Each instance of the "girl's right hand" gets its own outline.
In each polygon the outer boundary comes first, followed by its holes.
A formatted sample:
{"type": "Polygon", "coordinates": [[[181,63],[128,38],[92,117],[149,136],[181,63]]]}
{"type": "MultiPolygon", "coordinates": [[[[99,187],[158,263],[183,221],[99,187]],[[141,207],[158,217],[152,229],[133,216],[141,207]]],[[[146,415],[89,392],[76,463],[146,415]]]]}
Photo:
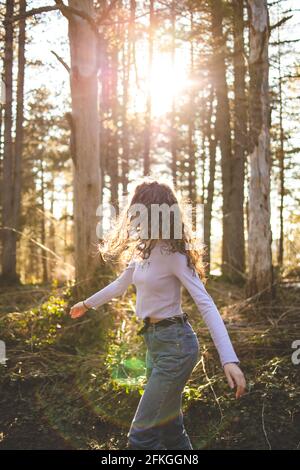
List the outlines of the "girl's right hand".
{"type": "Polygon", "coordinates": [[[236,386],[237,388],[236,393],[236,397],[237,399],[244,395],[246,391],[246,381],[243,373],[239,367],[236,363],[226,363],[224,366],[224,371],[229,385],[232,389],[236,386]]]}
{"type": "Polygon", "coordinates": [[[71,307],[70,314],[71,318],[74,319],[78,318],[84,315],[88,309],[84,306],[82,301],[75,304],[75,305],[71,307]]]}

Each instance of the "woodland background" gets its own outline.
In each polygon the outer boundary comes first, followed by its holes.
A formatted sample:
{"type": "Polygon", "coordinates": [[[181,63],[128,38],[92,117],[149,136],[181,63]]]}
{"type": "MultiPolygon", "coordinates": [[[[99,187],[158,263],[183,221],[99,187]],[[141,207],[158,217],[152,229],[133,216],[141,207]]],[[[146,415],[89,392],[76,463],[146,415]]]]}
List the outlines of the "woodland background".
{"type": "Polygon", "coordinates": [[[185,420],[195,448],[271,449],[300,447],[299,366],[292,362],[293,342],[300,339],[299,304],[299,219],[299,82],[300,6],[295,0],[172,0],[50,1],[1,0],[0,44],[2,64],[0,131],[1,237],[0,340],[5,342],[7,360],[0,364],[0,448],[72,448],[123,449],[126,444],[126,433],[145,383],[144,346],[136,333],[140,325],[134,314],[135,289],[73,323],[68,315],[70,304],[109,283],[118,274],[118,266],[104,265],[96,254],[97,205],[110,202],[118,207],[136,179],[147,174],[169,178],[192,204],[203,203],[208,289],[220,309],[248,379],[249,391],[238,403],[227,389],[212,341],[193,302],[184,291],[183,303],[200,338],[202,357],[184,391],[185,420]]]}

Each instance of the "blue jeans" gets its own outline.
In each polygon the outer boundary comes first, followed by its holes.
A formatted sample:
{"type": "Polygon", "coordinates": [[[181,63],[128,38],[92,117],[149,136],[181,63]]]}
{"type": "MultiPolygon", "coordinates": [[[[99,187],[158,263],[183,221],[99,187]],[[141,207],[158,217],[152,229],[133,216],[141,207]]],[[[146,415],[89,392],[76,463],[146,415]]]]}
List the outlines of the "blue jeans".
{"type": "Polygon", "coordinates": [[[184,323],[174,323],[169,326],[157,326],[153,323],[143,334],[147,348],[146,357],[146,372],[148,380],[134,417],[127,435],[129,448],[142,450],[161,449],[175,450],[180,449],[193,449],[183,423],[182,404],[182,392],[199,358],[199,344],[196,334],[188,321],[184,323]]]}

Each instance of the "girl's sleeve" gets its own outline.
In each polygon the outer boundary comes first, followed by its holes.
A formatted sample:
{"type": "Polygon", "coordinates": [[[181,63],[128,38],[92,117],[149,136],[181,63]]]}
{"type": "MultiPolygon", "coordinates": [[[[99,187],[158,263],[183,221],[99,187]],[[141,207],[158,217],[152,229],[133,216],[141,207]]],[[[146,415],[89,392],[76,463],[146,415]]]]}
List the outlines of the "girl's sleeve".
{"type": "Polygon", "coordinates": [[[231,342],[226,328],[222,318],[213,300],[206,290],[202,282],[199,277],[198,273],[191,268],[187,266],[187,259],[184,254],[177,252],[172,254],[175,257],[170,264],[173,273],[181,282],[188,291],[196,304],[199,311],[208,327],[214,343],[219,353],[221,363],[223,367],[227,363],[238,363],[240,362],[235,352],[231,342]]]}
{"type": "Polygon", "coordinates": [[[88,298],[84,301],[88,307],[92,308],[96,308],[106,303],[115,297],[122,295],[127,290],[128,286],[132,283],[132,279],[135,266],[135,262],[133,259],[127,266],[125,270],[112,282],[105,287],[88,298]]]}

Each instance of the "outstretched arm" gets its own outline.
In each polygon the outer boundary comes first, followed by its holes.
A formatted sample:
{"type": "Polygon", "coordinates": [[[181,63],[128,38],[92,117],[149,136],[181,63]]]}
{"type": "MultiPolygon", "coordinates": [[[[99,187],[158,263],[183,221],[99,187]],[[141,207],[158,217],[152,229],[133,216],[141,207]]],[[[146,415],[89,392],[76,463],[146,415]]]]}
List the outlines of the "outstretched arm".
{"type": "Polygon", "coordinates": [[[113,298],[122,295],[126,291],[128,287],[132,282],[132,278],[135,265],[134,259],[128,265],[124,271],[112,282],[99,291],[83,301],[79,302],[72,307],[70,312],[71,318],[77,318],[83,315],[88,309],[92,308],[96,308],[108,302],[113,298]]]}
{"type": "Polygon", "coordinates": [[[88,298],[84,302],[88,308],[96,308],[106,303],[113,298],[122,295],[126,291],[128,287],[132,282],[132,277],[135,264],[132,260],[121,274],[121,275],[112,282],[105,287],[88,298]]]}
{"type": "Polygon", "coordinates": [[[245,384],[245,380],[243,374],[237,365],[239,361],[233,347],[228,333],[222,318],[213,300],[206,290],[197,272],[193,271],[187,264],[186,256],[181,253],[177,252],[172,254],[173,258],[170,264],[172,272],[181,282],[191,295],[209,330],[220,357],[220,360],[223,367],[229,384],[232,389],[237,384],[237,397],[241,396],[244,392],[245,384]]]}

